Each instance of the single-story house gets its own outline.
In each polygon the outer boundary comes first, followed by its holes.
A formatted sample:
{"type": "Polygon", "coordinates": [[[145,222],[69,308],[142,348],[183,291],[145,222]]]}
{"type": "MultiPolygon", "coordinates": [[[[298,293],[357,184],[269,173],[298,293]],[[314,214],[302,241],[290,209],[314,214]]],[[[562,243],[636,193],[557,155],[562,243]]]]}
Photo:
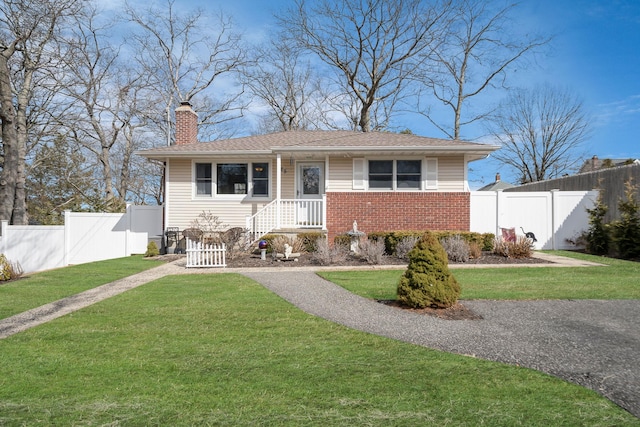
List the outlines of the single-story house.
{"type": "Polygon", "coordinates": [[[188,103],[183,103],[176,111],[175,144],[137,152],[142,156],[165,163],[165,227],[187,228],[203,212],[210,213],[229,226],[247,228],[254,241],[267,232],[287,231],[325,231],[330,239],[351,229],[355,220],[363,232],[398,230],[470,230],[470,196],[467,175],[468,163],[486,157],[500,147],[457,140],[436,139],[408,134],[377,132],[331,131],[291,131],[206,142],[197,142],[197,115],[188,103]]]}

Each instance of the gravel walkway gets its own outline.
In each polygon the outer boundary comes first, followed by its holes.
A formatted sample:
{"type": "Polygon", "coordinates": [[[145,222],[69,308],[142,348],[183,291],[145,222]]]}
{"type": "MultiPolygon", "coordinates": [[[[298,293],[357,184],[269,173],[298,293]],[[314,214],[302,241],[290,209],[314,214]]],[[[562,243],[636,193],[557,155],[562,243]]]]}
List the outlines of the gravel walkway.
{"type": "Polygon", "coordinates": [[[532,368],[589,388],[608,398],[640,418],[640,300],[613,301],[589,300],[527,301],[463,301],[463,305],[484,318],[483,320],[446,320],[410,312],[378,303],[355,295],[307,271],[255,271],[243,273],[306,312],[362,331],[449,352],[532,368]]]}
{"type": "MultiPolygon", "coordinates": [[[[186,269],[183,262],[176,261],[37,308],[0,321],[0,339],[62,316],[151,281],[172,274],[185,274],[237,272],[251,278],[306,312],[362,331],[445,351],[532,368],[590,388],[613,401],[640,418],[640,300],[615,301],[583,300],[535,301],[463,301],[463,305],[482,316],[482,320],[446,320],[414,313],[381,304],[355,295],[317,276],[314,271],[320,268],[252,269],[186,269]]],[[[555,266],[584,265],[565,258],[555,266]]]]}

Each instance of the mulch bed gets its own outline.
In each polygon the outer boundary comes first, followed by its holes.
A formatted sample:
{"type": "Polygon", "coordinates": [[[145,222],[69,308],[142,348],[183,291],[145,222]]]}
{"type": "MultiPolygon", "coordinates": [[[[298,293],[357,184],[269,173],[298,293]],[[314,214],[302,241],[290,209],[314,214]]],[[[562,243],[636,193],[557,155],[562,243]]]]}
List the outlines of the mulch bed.
{"type": "Polygon", "coordinates": [[[448,308],[434,308],[430,307],[424,308],[411,308],[406,306],[395,300],[376,300],[380,303],[389,306],[419,314],[432,316],[447,320],[480,320],[484,317],[475,313],[459,302],[448,308]]]}
{"type": "MultiPolygon", "coordinates": [[[[262,260],[259,254],[254,254],[243,253],[235,255],[232,259],[227,256],[227,267],[234,268],[269,267],[277,268],[282,267],[321,266],[310,254],[302,254],[294,260],[275,260],[267,253],[266,260],[262,260]]],[[[519,259],[509,258],[485,252],[480,258],[468,260],[465,264],[475,265],[482,264],[543,264],[549,262],[536,258],[525,258],[519,259]]],[[[339,263],[331,264],[331,266],[368,266],[369,264],[361,258],[350,254],[345,261],[339,263]]],[[[407,262],[396,257],[390,256],[385,256],[380,266],[405,266],[407,262]]],[[[457,263],[450,262],[449,264],[452,265],[457,263]]]]}
{"type": "MultiPolygon", "coordinates": [[[[321,265],[309,254],[302,254],[294,260],[275,260],[267,253],[266,260],[262,260],[259,254],[240,253],[231,258],[227,257],[227,268],[277,268],[311,266],[317,266],[321,265]]],[[[475,313],[460,303],[446,309],[429,307],[418,309],[408,307],[403,305],[396,300],[379,300],[378,303],[419,314],[432,316],[447,320],[481,320],[482,316],[475,313]]],[[[462,264],[472,264],[476,265],[487,264],[546,264],[550,262],[537,258],[525,258],[519,259],[509,258],[486,252],[479,258],[471,259],[462,264]]],[[[337,264],[333,264],[330,266],[369,266],[366,261],[356,256],[349,256],[346,260],[337,264]]],[[[380,266],[406,266],[407,262],[396,257],[385,256],[380,266]]],[[[153,258],[170,262],[184,257],[185,255],[168,254],[153,258]]],[[[457,263],[449,262],[451,266],[457,263]]]]}

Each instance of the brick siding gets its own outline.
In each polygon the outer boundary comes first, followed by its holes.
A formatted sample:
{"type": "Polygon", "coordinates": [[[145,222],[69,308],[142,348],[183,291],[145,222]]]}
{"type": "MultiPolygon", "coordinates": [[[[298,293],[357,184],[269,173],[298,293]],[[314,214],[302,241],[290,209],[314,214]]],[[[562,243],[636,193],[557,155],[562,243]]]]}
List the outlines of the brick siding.
{"type": "Polygon", "coordinates": [[[468,231],[470,227],[470,192],[424,192],[418,193],[398,192],[329,192],[326,194],[327,206],[327,224],[329,241],[332,242],[335,236],[352,229],[353,220],[357,221],[359,230],[365,232],[403,230],[451,230],[468,231]]]}

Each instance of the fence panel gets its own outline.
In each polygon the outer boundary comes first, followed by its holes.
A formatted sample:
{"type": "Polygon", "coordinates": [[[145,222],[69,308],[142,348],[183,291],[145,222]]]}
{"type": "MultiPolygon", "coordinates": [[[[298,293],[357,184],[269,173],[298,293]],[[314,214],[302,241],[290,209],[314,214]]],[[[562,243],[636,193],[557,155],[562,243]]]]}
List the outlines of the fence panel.
{"type": "Polygon", "coordinates": [[[98,214],[92,213],[69,213],[64,217],[67,230],[68,264],[77,264],[123,257],[130,255],[127,251],[127,217],[122,214],[102,213],[98,214]]]}
{"type": "Polygon", "coordinates": [[[206,244],[188,239],[186,241],[186,255],[187,259],[186,266],[187,268],[198,267],[226,267],[226,247],[224,243],[220,244],[206,244]]]}
{"type": "Polygon", "coordinates": [[[4,253],[10,261],[19,262],[23,269],[27,273],[62,267],[72,264],[77,264],[115,258],[144,253],[150,238],[162,235],[162,206],[129,206],[125,214],[98,213],[79,213],[65,212],[65,226],[13,226],[3,220],[0,231],[0,253],[4,253]]]}
{"type": "Polygon", "coordinates": [[[66,265],[65,258],[65,226],[9,226],[7,221],[2,221],[0,236],[0,253],[4,254],[9,261],[19,263],[25,273],[48,270],[62,267],[66,265]]]}
{"type": "Polygon", "coordinates": [[[523,235],[527,232],[533,232],[537,240],[533,247],[537,249],[576,249],[576,237],[588,229],[588,219],[587,208],[592,208],[597,197],[597,191],[589,191],[561,192],[557,191],[541,192],[498,192],[472,192],[470,206],[471,210],[470,227],[471,231],[484,233],[489,232],[500,236],[500,228],[515,228],[517,235],[523,235]]]}

